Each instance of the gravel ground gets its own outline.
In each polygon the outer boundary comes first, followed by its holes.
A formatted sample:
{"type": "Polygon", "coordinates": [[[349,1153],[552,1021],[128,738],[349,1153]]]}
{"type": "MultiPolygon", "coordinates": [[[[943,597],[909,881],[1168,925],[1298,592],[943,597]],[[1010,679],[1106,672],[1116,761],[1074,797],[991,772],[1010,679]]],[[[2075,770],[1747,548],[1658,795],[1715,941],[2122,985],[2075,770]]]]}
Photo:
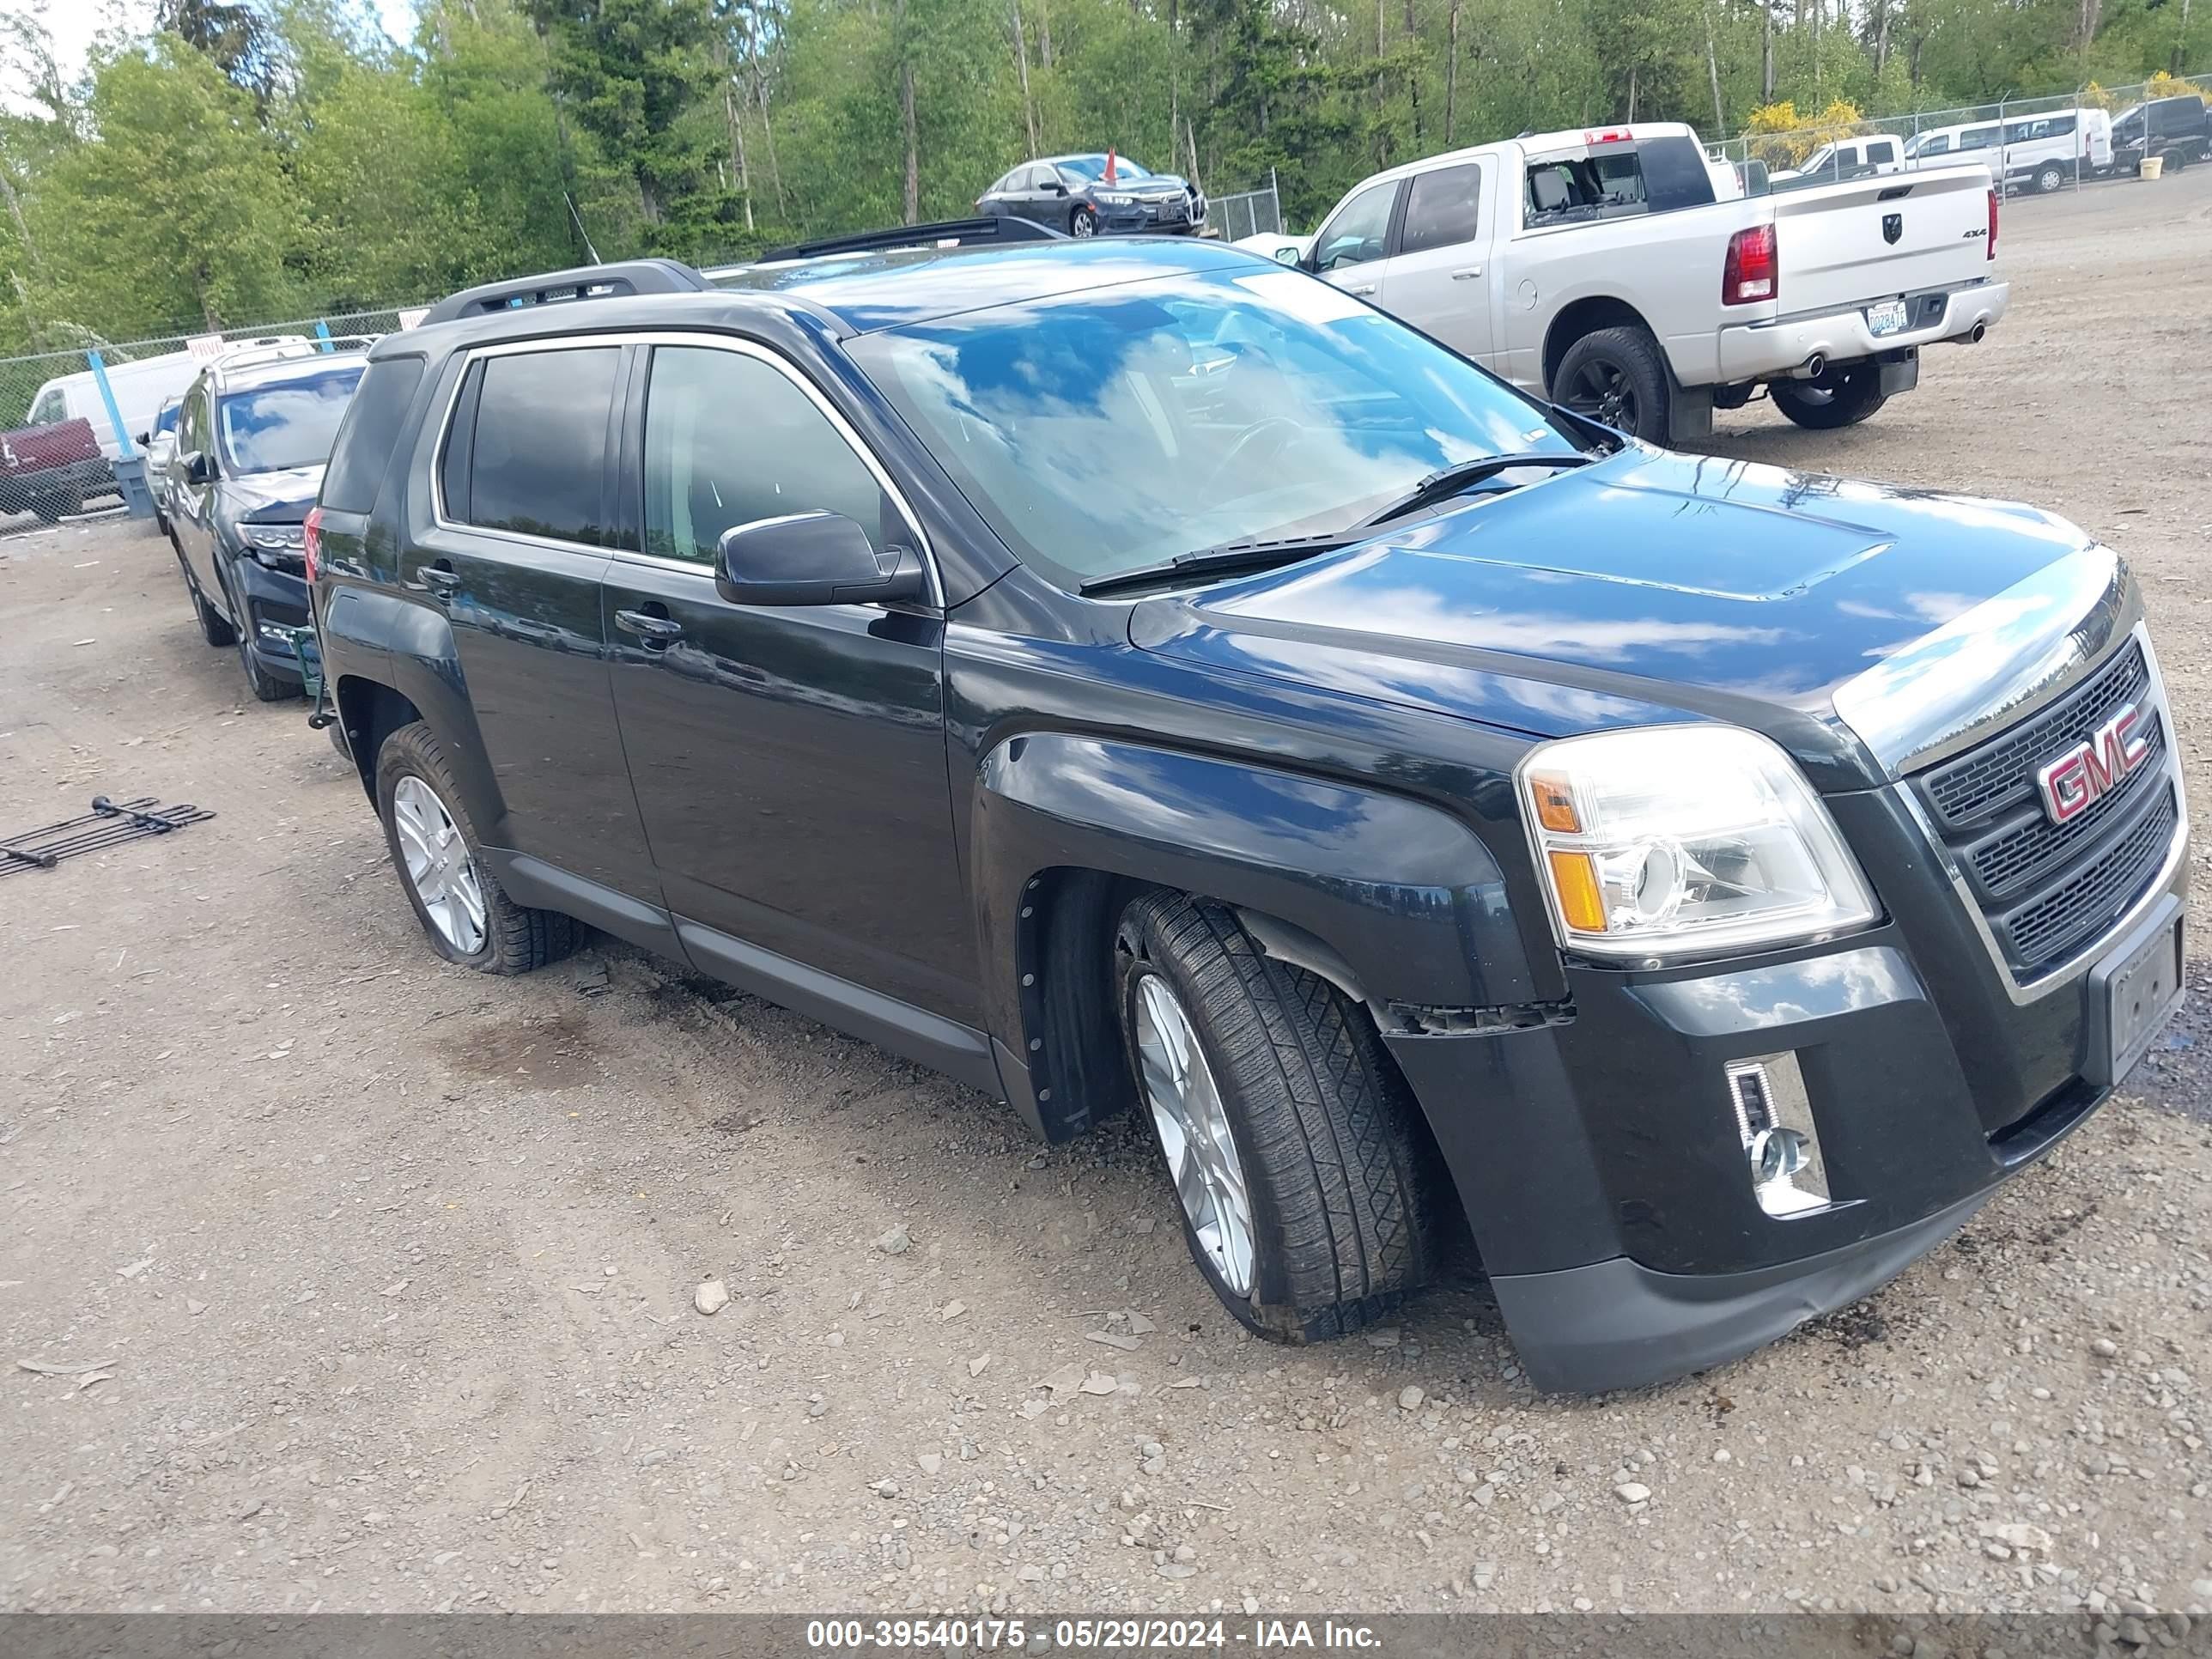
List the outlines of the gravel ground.
{"type": "MultiPolygon", "coordinates": [[[[197,801],[222,815],[179,836],[0,882],[0,941],[15,988],[0,1016],[0,1608],[49,1610],[1082,1608],[2109,1610],[2111,1623],[2212,1605],[2205,1389],[2212,1385],[2212,1172],[2205,995],[2114,1104],[1888,1291],[1735,1365],[1671,1387],[1595,1401],[1536,1396],[1477,1286],[1427,1294],[1391,1332],[1295,1352],[1250,1340],[1215,1305],[1186,1258],[1164,1174],[1134,1121],[1042,1152],[994,1103],[776,1008],[611,946],[518,981],[448,968],[421,943],[356,781],[296,708],[245,704],[236,662],[199,644],[167,547],[145,529],[110,524],[0,542],[0,824],[60,818],[95,792],[197,801]],[[706,1279],[730,1297],[711,1318],[693,1310],[706,1279]]],[[[2002,246],[2014,310],[1983,347],[1934,354],[1922,389],[1846,434],[1799,433],[1760,405],[1727,418],[1715,447],[1735,456],[2037,500],[2118,543],[2145,576],[2199,800],[2208,634],[2188,598],[2212,512],[2205,458],[2212,172],[2009,208],[2002,246]]]]}

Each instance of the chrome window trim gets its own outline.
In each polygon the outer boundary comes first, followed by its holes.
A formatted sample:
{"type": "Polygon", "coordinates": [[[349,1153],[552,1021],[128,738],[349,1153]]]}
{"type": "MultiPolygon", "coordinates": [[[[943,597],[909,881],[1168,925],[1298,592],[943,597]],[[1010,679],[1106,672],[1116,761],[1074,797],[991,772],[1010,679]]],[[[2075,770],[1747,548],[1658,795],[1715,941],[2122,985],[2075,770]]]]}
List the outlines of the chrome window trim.
{"type": "MultiPolygon", "coordinates": [[[[2106,931],[2085,945],[2065,964],[2031,981],[2022,981],[2016,975],[1975,896],[1963,869],[1941,836],[1913,785],[1905,782],[1893,787],[1920,831],[1924,842],[1989,953],[2009,998],[2015,1006],[2025,1006],[2079,980],[2164,896],[2187,852],[2189,839],[2187,798],[2178,739],[2147,623],[2139,621],[2118,640],[2133,639],[2143,652],[2150,677],[2150,706],[2155,708],[2167,736],[2166,757],[2160,770],[2174,793],[2178,815],[2173,836],[2157,874],[2136,902],[2106,931]]],[[[2096,666],[2109,659],[2109,650],[2097,659],[2096,666]]]]}
{"type": "Polygon", "coordinates": [[[714,575],[713,566],[632,550],[574,542],[454,521],[447,516],[443,490],[443,459],[462,387],[476,362],[496,356],[556,350],[628,346],[677,346],[724,350],[757,361],[784,376],[815,407],[889,496],[914,537],[930,586],[931,603],[941,611],[945,608],[944,589],[936,556],[925,526],[890,473],[846,419],[803,372],[781,355],[756,342],[706,331],[665,330],[602,332],[496,343],[465,349],[448,392],[431,457],[430,492],[433,526],[452,533],[483,535],[568,552],[580,552],[651,567],[714,575]]]}

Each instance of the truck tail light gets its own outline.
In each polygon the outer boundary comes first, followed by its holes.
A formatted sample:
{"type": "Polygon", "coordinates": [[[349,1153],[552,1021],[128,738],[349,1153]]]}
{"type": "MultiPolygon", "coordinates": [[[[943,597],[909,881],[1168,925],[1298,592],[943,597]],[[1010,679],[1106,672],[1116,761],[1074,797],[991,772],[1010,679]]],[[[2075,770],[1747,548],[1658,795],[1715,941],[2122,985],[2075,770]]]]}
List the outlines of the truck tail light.
{"type": "Polygon", "coordinates": [[[318,505],[310,510],[303,526],[303,560],[306,580],[311,584],[316,580],[319,558],[319,536],[323,509],[318,505]]]}
{"type": "Polygon", "coordinates": [[[1988,211],[1985,260],[1994,260],[1996,250],[1999,228],[1999,191],[1993,187],[1988,192],[1988,211]]]}
{"type": "Polygon", "coordinates": [[[1778,268],[1776,229],[1771,222],[1741,229],[1732,237],[1725,255],[1723,278],[1723,304],[1734,305],[1774,300],[1778,297],[1778,268]]]}

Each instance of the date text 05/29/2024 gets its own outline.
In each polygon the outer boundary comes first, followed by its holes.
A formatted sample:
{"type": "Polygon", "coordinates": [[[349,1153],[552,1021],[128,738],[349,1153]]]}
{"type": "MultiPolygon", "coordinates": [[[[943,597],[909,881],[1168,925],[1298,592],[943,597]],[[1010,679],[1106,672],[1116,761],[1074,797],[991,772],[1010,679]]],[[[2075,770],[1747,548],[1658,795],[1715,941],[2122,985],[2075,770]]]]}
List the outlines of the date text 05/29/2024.
{"type": "Polygon", "coordinates": [[[817,1650],[1022,1650],[1048,1631],[1053,1648],[1087,1650],[1171,1650],[1245,1647],[1255,1650],[1326,1649],[1372,1650],[1381,1645],[1381,1635],[1368,1625],[1331,1619],[1256,1619],[1242,1625],[1218,1619],[1061,1618],[1049,1621],[1014,1619],[919,1619],[890,1620],[827,1619],[809,1620],[805,1636],[809,1648],[817,1650]]]}

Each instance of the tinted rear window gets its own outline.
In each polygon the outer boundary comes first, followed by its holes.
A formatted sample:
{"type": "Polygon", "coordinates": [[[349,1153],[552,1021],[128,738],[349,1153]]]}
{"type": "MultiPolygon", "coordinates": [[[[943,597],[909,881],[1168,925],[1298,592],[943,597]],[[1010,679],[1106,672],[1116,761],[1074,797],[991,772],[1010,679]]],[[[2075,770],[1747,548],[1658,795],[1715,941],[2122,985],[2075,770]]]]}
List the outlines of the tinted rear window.
{"type": "Polygon", "coordinates": [[[470,471],[468,518],[476,526],[593,545],[609,542],[602,515],[609,417],[619,356],[617,347],[595,347],[496,356],[483,361],[470,471]]]}
{"type": "Polygon", "coordinates": [[[368,366],[337,440],[320,496],[324,503],[337,511],[367,514],[374,507],[378,489],[400,434],[401,426],[425,367],[423,358],[405,356],[376,362],[368,366]]]}

